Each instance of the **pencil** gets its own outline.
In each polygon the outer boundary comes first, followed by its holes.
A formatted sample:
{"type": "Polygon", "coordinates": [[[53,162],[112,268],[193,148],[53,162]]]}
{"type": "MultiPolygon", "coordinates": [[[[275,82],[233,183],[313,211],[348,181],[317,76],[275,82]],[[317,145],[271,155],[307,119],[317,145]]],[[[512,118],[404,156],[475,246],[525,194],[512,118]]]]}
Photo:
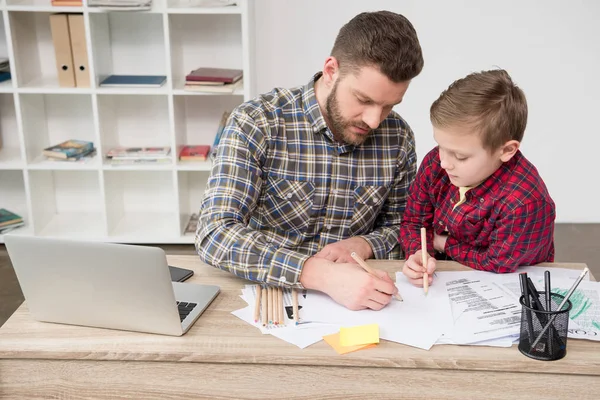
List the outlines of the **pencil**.
{"type": "Polygon", "coordinates": [[[421,231],[422,256],[422,262],[423,266],[425,269],[425,271],[423,275],[423,285],[425,294],[427,295],[428,291],[429,283],[428,284],[427,262],[427,245],[426,228],[422,226],[421,231]]]}
{"type": "Polygon", "coordinates": [[[278,290],[279,300],[279,324],[282,325],[284,324],[284,309],[283,292],[283,288],[279,288],[278,290]]]}
{"type": "Polygon", "coordinates": [[[260,305],[262,293],[262,289],[260,285],[256,285],[255,307],[254,316],[254,322],[257,323],[259,319],[260,311],[260,305]]]}
{"type": "Polygon", "coordinates": [[[266,288],[262,289],[262,322],[263,326],[266,326],[268,321],[268,293],[266,288]]]}
{"type": "Polygon", "coordinates": [[[268,289],[268,321],[269,325],[272,324],[273,320],[273,312],[272,314],[273,308],[273,292],[272,287],[269,286],[268,289]]]}
{"type": "Polygon", "coordinates": [[[298,313],[299,311],[298,302],[298,293],[297,289],[292,289],[293,312],[293,315],[296,326],[299,322],[299,317],[298,313]]]}
{"type": "MultiPolygon", "coordinates": [[[[373,269],[359,256],[355,252],[351,252],[351,256],[364,270],[373,276],[379,278],[379,277],[373,269]]],[[[403,301],[403,300],[399,293],[394,296],[398,301],[403,301]]]]}

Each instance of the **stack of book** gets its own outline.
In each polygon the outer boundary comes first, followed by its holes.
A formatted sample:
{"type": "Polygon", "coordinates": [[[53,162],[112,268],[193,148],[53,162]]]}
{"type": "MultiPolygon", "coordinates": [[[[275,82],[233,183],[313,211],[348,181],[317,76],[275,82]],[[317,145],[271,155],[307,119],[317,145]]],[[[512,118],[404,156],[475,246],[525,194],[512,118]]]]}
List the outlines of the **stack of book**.
{"type": "Polygon", "coordinates": [[[243,71],[236,69],[210,68],[199,68],[190,72],[186,77],[184,90],[189,91],[212,93],[232,93],[237,89],[243,87],[243,71]]]}
{"type": "Polygon", "coordinates": [[[24,221],[23,221],[22,217],[7,210],[2,208],[0,211],[0,234],[3,234],[24,225],[24,221]]]}
{"type": "Polygon", "coordinates": [[[169,163],[171,159],[170,153],[171,151],[170,147],[117,147],[112,149],[106,154],[106,158],[110,160],[112,165],[152,164],[169,163]]]}
{"type": "Polygon", "coordinates": [[[88,0],[88,7],[96,7],[107,10],[123,11],[128,10],[135,11],[150,10],[152,7],[152,0],[88,0]]]}
{"type": "Polygon", "coordinates": [[[72,139],[44,149],[42,153],[48,160],[63,161],[84,161],[93,157],[96,151],[93,142],[72,139]]]}
{"type": "Polygon", "coordinates": [[[8,58],[0,58],[0,82],[6,81],[11,79],[10,67],[8,58]]]}

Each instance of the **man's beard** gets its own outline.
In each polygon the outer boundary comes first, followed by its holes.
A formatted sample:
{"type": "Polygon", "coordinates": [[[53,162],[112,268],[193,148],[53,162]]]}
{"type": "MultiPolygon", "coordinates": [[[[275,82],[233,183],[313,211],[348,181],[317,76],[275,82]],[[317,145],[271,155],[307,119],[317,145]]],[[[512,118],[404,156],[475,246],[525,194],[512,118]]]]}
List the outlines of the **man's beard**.
{"type": "Polygon", "coordinates": [[[336,141],[357,146],[361,145],[370,135],[370,129],[368,126],[361,122],[354,123],[344,119],[339,108],[339,103],[337,97],[337,92],[338,82],[336,81],[329,96],[326,101],[326,109],[328,120],[331,125],[330,128],[336,141]],[[369,130],[369,133],[364,135],[354,134],[348,130],[352,126],[356,126],[360,128],[369,130]]]}

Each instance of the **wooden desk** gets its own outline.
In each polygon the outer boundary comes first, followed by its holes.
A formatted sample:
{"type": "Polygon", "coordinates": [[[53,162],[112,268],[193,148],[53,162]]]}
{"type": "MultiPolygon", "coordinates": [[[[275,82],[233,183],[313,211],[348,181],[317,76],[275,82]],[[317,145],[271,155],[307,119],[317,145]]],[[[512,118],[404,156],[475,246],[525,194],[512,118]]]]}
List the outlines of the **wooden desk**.
{"type": "MultiPolygon", "coordinates": [[[[28,399],[41,398],[94,398],[125,397],[139,399],[203,398],[304,399],[325,398],[354,399],[389,398],[437,399],[597,399],[600,392],[600,343],[580,340],[568,340],[568,354],[562,360],[550,362],[535,361],[522,355],[515,345],[511,348],[440,345],[426,351],[383,340],[377,347],[340,356],[322,341],[303,350],[270,335],[264,335],[230,313],[246,305],[239,297],[241,289],[246,282],[222,271],[204,265],[194,256],[169,256],[170,265],[194,269],[195,273],[190,282],[219,284],[223,290],[205,313],[183,338],[35,322],[30,318],[26,306],[22,305],[0,330],[0,398],[28,399]]],[[[401,268],[401,262],[372,262],[373,266],[395,272],[401,268]]],[[[456,263],[440,263],[439,270],[464,269],[456,263]]],[[[556,266],[582,269],[584,264],[552,264],[556,266]]]]}

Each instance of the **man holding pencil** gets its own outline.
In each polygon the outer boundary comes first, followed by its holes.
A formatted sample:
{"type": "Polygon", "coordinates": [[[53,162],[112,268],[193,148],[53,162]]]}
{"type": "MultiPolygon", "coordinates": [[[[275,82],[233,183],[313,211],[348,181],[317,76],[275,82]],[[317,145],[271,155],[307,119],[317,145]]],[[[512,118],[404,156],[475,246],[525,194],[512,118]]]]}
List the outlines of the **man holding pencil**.
{"type": "Polygon", "coordinates": [[[416,158],[413,133],[408,125],[392,108],[401,102],[412,79],[419,75],[423,66],[423,58],[417,35],[411,23],[401,15],[386,11],[359,14],[342,27],[323,68],[304,85],[289,89],[278,88],[241,105],[233,111],[222,134],[201,208],[196,237],[196,247],[202,261],[247,279],[273,286],[314,289],[323,292],[350,309],[381,309],[390,302],[397,289],[389,276],[381,270],[367,271],[350,255],[354,252],[360,259],[400,259],[403,255],[397,241],[408,189],[416,173],[416,158]]]}

